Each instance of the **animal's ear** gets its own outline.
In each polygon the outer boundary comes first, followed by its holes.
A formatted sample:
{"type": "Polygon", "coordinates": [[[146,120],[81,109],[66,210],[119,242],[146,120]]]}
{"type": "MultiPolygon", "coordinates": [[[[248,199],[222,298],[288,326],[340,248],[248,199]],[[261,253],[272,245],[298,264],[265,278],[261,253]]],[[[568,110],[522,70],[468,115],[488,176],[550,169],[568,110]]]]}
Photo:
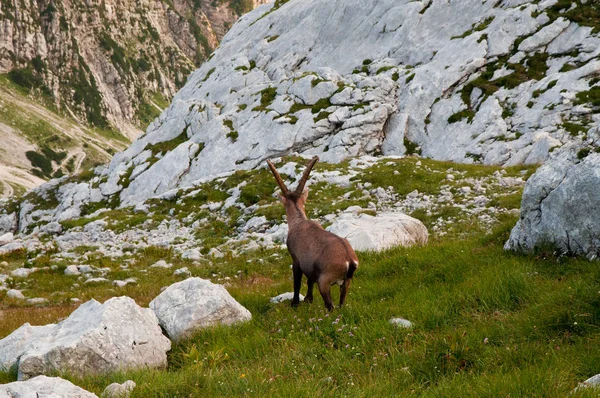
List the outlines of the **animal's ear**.
{"type": "Polygon", "coordinates": [[[277,195],[279,196],[279,200],[285,205],[287,200],[285,196],[281,194],[277,195]]]}
{"type": "Polygon", "coordinates": [[[302,201],[306,201],[308,196],[309,190],[308,188],[305,188],[302,193],[301,197],[302,201]]]}

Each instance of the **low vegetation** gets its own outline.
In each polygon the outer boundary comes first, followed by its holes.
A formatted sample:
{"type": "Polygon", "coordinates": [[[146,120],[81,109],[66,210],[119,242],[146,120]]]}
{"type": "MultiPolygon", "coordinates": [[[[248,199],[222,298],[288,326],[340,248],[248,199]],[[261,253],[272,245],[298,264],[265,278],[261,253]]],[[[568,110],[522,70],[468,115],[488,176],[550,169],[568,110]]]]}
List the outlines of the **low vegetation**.
{"type": "MultiPolygon", "coordinates": [[[[283,248],[225,251],[222,258],[203,257],[198,263],[183,259],[171,248],[150,246],[140,251],[126,251],[123,258],[106,257],[95,246],[83,246],[76,251],[92,266],[109,269],[110,279],[136,278],[138,282],[117,290],[108,283],[86,284],[63,272],[73,259],[56,257],[57,249],[46,254],[21,251],[2,256],[4,272],[24,265],[28,267],[56,266],[32,273],[27,279],[10,281],[10,285],[22,289],[26,295],[49,298],[49,305],[35,308],[0,296],[0,336],[6,336],[23,323],[44,324],[62,319],[75,308],[72,298],[104,300],[115,295],[128,295],[145,306],[166,286],[181,279],[173,275],[173,270],[186,265],[194,275],[224,284],[230,293],[253,314],[253,320],[240,326],[209,328],[172,347],[168,369],[135,371],[81,379],[62,375],[82,387],[99,394],[108,384],[133,379],[137,384],[132,397],[201,396],[469,396],[564,397],[580,382],[599,372],[600,352],[600,297],[598,290],[600,271],[594,262],[557,255],[549,248],[527,256],[503,251],[503,245],[518,216],[513,212],[502,212],[491,229],[449,201],[432,212],[413,212],[430,227],[431,241],[425,247],[395,248],[380,253],[359,252],[360,264],[344,308],[327,313],[317,297],[314,304],[293,309],[287,304],[270,304],[269,298],[292,289],[289,253],[283,248]],[[445,235],[435,233],[431,226],[449,215],[455,218],[445,235]],[[414,323],[413,329],[400,329],[387,322],[392,317],[403,317],[414,323]],[[161,258],[173,264],[172,269],[148,268],[161,258]]],[[[360,187],[383,187],[403,198],[415,191],[434,196],[449,188],[457,197],[466,181],[493,179],[502,169],[478,165],[460,165],[410,157],[402,159],[383,159],[356,174],[349,188],[316,181],[311,187],[308,212],[312,218],[333,213],[352,205],[368,206],[360,187]],[[447,180],[448,172],[457,176],[457,181],[447,180]]],[[[239,202],[282,223],[283,209],[275,197],[276,185],[266,169],[239,172],[196,188],[198,193],[148,203],[155,217],[192,218],[207,221],[197,232],[203,241],[224,242],[235,232],[244,211],[235,206],[224,212],[210,212],[201,205],[227,200],[230,188],[240,188],[239,202]]],[[[486,195],[494,199],[491,205],[511,209],[518,209],[522,187],[508,189],[489,185],[486,195]]],[[[153,217],[120,209],[106,219],[123,230],[153,217]]],[[[317,164],[314,173],[346,172],[352,169],[348,161],[339,165],[317,164]]],[[[504,170],[504,178],[528,178],[535,167],[517,167],[504,170]]],[[[14,380],[15,374],[0,372],[0,383],[14,380]]],[[[303,160],[288,157],[284,161],[296,161],[300,171],[303,160]]],[[[588,392],[578,392],[572,396],[593,396],[588,392]]]]}

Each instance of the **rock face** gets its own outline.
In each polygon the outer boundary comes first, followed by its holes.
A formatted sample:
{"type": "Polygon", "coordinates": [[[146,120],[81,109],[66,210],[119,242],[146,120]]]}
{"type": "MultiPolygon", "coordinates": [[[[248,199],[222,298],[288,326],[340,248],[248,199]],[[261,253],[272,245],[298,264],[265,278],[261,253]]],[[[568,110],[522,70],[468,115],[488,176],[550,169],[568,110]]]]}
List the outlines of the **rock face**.
{"type": "Polygon", "coordinates": [[[42,326],[32,326],[26,324],[0,341],[0,364],[6,369],[17,366],[19,381],[41,374],[57,371],[65,371],[83,375],[112,372],[120,370],[150,367],[166,367],[166,352],[171,348],[171,343],[162,333],[154,313],[150,310],[139,307],[133,300],[127,297],[117,297],[107,300],[103,305],[92,299],[82,305],[65,320],[57,324],[42,326]]]}
{"type": "Polygon", "coordinates": [[[0,397],[13,398],[55,398],[98,398],[96,395],[76,386],[68,381],[58,377],[49,377],[41,375],[25,381],[19,381],[6,384],[0,386],[0,397]]]}
{"type": "MultiPolygon", "coordinates": [[[[172,103],[128,149],[116,155],[107,168],[98,169],[96,179],[61,187],[58,210],[47,218],[76,217],[82,204],[112,199],[122,206],[136,205],[149,198],[170,195],[177,189],[239,169],[248,169],[263,165],[266,158],[295,152],[320,156],[323,161],[334,162],[364,154],[402,155],[416,151],[427,157],[458,162],[508,165],[544,162],[553,149],[570,142],[582,146],[598,128],[596,75],[600,69],[600,40],[593,21],[578,16],[597,11],[597,2],[575,3],[569,9],[564,3],[523,1],[483,2],[476,0],[456,2],[389,0],[372,3],[359,0],[344,1],[292,0],[266,4],[243,16],[226,35],[212,57],[191,75],[172,103]]],[[[20,212],[23,218],[33,211],[33,207],[20,212]]]]}
{"type": "Polygon", "coordinates": [[[251,319],[251,313],[230,296],[223,286],[198,278],[190,278],[170,286],[150,303],[150,308],[155,312],[160,324],[172,340],[176,341],[188,336],[198,329],[209,326],[219,324],[229,325],[234,323],[247,321],[251,319]]]}
{"type": "Polygon", "coordinates": [[[600,214],[600,197],[598,189],[600,185],[600,153],[593,153],[586,155],[571,149],[563,151],[540,168],[526,183],[521,204],[521,217],[512,231],[509,239],[505,245],[505,249],[528,251],[547,245],[551,245],[566,253],[596,258],[600,255],[600,226],[598,222],[598,214],[600,214]]]}
{"type": "Polygon", "coordinates": [[[348,214],[344,217],[337,220],[326,229],[329,231],[347,239],[355,250],[371,250],[380,251],[397,245],[406,246],[410,246],[416,244],[426,244],[428,239],[428,233],[427,229],[422,222],[414,218],[401,213],[387,213],[374,216],[363,214],[357,216],[348,214]]]}

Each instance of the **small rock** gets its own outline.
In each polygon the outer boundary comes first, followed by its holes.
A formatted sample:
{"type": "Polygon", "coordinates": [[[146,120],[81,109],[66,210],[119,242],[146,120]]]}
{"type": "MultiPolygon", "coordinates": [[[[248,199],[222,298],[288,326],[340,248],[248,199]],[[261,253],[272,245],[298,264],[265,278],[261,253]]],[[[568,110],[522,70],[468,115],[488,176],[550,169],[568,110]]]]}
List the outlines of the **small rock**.
{"type": "Polygon", "coordinates": [[[184,259],[188,259],[193,261],[197,261],[201,259],[203,257],[198,249],[190,249],[185,251],[184,251],[181,256],[184,259]]]}
{"type": "Polygon", "coordinates": [[[35,268],[17,268],[11,272],[11,275],[15,277],[20,277],[24,278],[28,276],[30,274],[38,270],[35,268]]]}
{"type": "Polygon", "coordinates": [[[152,268],[165,268],[167,269],[172,267],[172,264],[168,263],[164,260],[160,260],[150,266],[152,268]]]}
{"type": "Polygon", "coordinates": [[[216,248],[212,248],[209,252],[208,255],[211,257],[216,258],[220,258],[224,257],[224,254],[216,248]]]}
{"type": "MultiPolygon", "coordinates": [[[[286,301],[291,301],[293,298],[293,292],[287,292],[274,297],[273,296],[270,300],[271,303],[280,303],[286,301]]],[[[299,295],[300,301],[304,301],[304,296],[301,294],[299,295]]]]}
{"type": "Polygon", "coordinates": [[[412,328],[413,326],[412,322],[403,318],[393,318],[389,320],[389,323],[398,327],[405,328],[412,328]]]}
{"type": "Polygon", "coordinates": [[[191,273],[187,267],[182,267],[184,268],[177,269],[174,273],[173,275],[176,276],[182,276],[187,277],[191,276],[191,273]]]}
{"type": "Polygon", "coordinates": [[[79,265],[77,267],[80,272],[85,274],[90,273],[94,271],[94,269],[92,266],[88,265],[79,265]]]}
{"type": "Polygon", "coordinates": [[[15,289],[11,289],[7,291],[6,296],[6,297],[16,299],[25,299],[25,297],[20,290],[15,289]]]}
{"type": "Polygon", "coordinates": [[[136,382],[129,380],[121,384],[117,383],[113,383],[106,387],[102,394],[101,393],[101,398],[128,398],[133,390],[136,386],[136,382]]]}
{"type": "Polygon", "coordinates": [[[462,194],[466,194],[465,195],[470,193],[471,192],[471,188],[468,186],[462,186],[464,187],[460,187],[459,190],[462,194]]]}
{"type": "Polygon", "coordinates": [[[99,283],[109,282],[109,280],[105,278],[99,277],[95,278],[91,278],[87,279],[84,283],[86,284],[99,283]]]}
{"type": "Polygon", "coordinates": [[[81,273],[76,265],[68,265],[64,271],[65,276],[66,275],[80,275],[81,273]]]}
{"type": "Polygon", "coordinates": [[[8,266],[8,262],[4,261],[2,261],[1,263],[0,261],[0,266],[4,267],[8,266]]]}
{"type": "Polygon", "coordinates": [[[30,304],[34,305],[47,303],[48,301],[47,299],[43,298],[31,298],[27,300],[27,303],[30,304]]]}

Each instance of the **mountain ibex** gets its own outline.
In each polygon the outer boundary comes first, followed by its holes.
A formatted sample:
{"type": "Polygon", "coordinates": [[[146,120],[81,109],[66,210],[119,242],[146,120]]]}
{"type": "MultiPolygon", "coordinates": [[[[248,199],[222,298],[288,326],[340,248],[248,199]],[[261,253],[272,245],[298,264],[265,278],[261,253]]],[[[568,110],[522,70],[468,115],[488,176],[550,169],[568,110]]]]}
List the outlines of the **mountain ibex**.
{"type": "Polygon", "coordinates": [[[319,158],[315,156],[307,166],[295,191],[290,192],[272,163],[268,159],[267,162],[282,192],[280,198],[286,209],[288,228],[287,247],[293,261],[294,293],[291,305],[296,307],[299,303],[299,294],[303,273],[307,278],[308,290],[304,301],[313,302],[313,288],[315,281],[325,302],[325,306],[330,312],[333,308],[330,287],[336,282],[340,287],[340,308],[343,304],[353,275],[358,266],[358,259],[353,249],[347,240],[325,230],[318,223],[307,218],[305,212],[305,205],[308,193],[304,188],[312,168],[319,158]]]}

